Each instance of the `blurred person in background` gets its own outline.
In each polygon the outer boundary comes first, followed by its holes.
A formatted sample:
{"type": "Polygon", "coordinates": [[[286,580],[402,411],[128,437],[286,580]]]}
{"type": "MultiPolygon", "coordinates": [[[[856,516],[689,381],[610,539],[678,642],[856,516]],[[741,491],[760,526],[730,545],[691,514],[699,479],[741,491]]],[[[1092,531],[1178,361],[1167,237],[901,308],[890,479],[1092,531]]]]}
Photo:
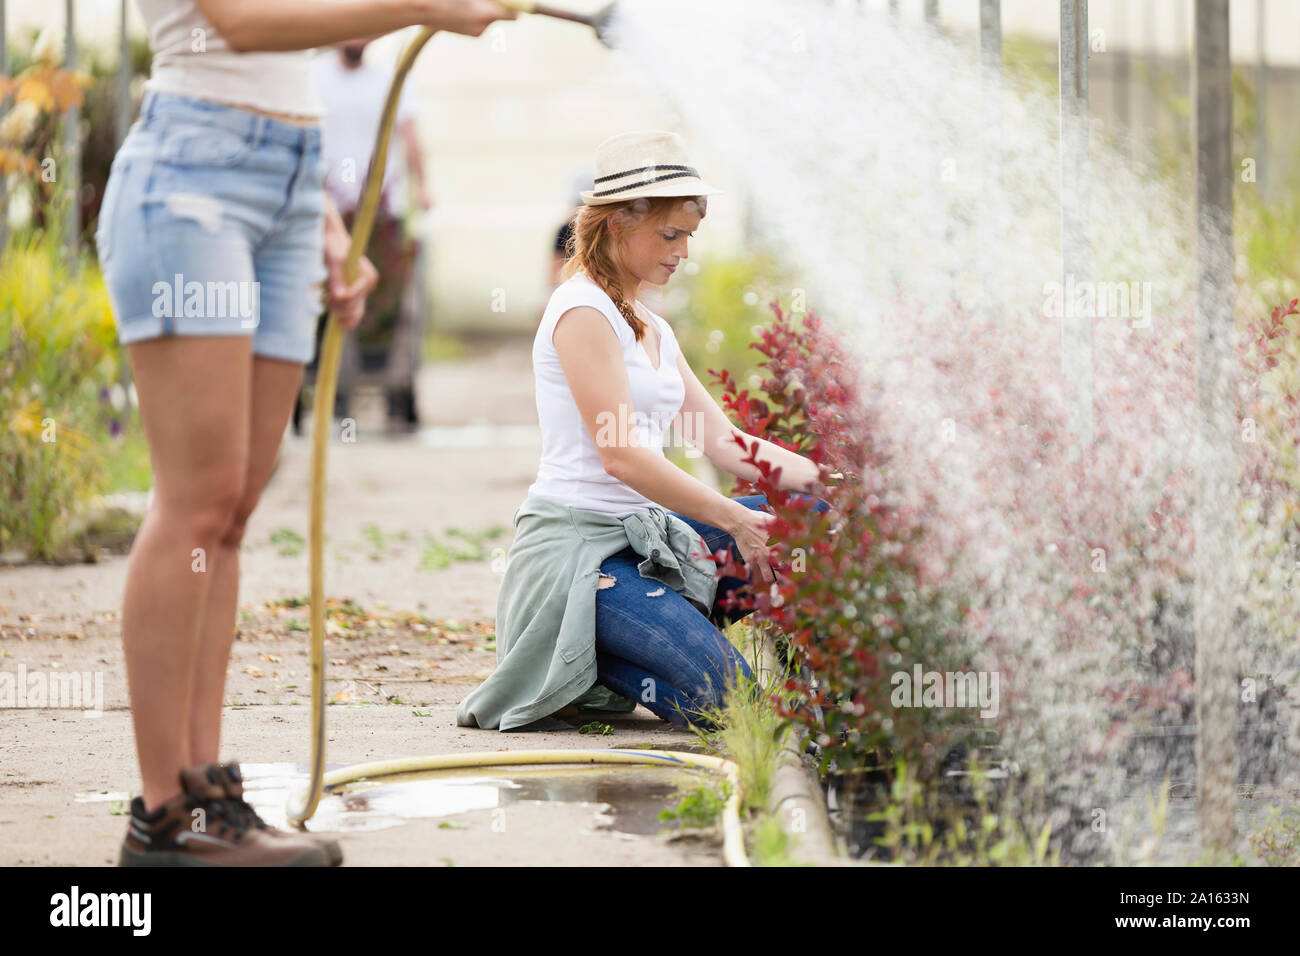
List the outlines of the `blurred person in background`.
{"type": "MultiPolygon", "coordinates": [[[[415,424],[414,384],[424,326],[419,281],[412,273],[420,248],[408,225],[408,193],[414,192],[414,205],[422,212],[432,209],[432,200],[409,85],[400,91],[375,221],[366,254],[379,269],[380,281],[367,301],[365,321],[345,336],[334,409],[335,417],[348,417],[352,392],[364,374],[375,373],[384,386],[389,418],[406,424],[415,424]]],[[[312,79],[325,107],[322,134],[326,189],[350,230],[359,204],[393,74],[392,68],[364,62],[369,38],[351,39],[317,58],[312,67],[312,79]]],[[[294,416],[295,432],[300,433],[304,396],[300,393],[294,416]]],[[[318,324],[318,347],[326,317],[323,313],[318,324]]],[[[308,374],[314,379],[314,360],[308,374]]]]}
{"type": "Polygon", "coordinates": [[[556,232],[553,255],[550,264],[548,287],[551,291],[563,281],[561,273],[565,263],[573,253],[572,242],[574,219],[583,204],[582,193],[593,188],[593,174],[585,169],[575,175],[570,192],[570,208],[568,216],[556,232]]]}

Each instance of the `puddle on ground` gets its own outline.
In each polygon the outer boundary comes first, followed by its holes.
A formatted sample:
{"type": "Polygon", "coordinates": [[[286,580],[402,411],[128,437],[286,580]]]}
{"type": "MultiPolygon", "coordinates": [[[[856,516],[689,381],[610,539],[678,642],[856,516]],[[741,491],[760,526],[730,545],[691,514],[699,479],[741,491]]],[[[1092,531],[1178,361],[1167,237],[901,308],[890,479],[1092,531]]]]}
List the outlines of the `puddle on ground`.
{"type": "MultiPolygon", "coordinates": [[[[639,836],[654,835],[664,827],[657,814],[681,799],[682,792],[716,780],[717,775],[701,769],[619,765],[561,764],[534,767],[470,768],[412,773],[347,784],[325,793],[307,828],[314,831],[363,831],[396,827],[411,819],[455,816],[461,813],[525,803],[568,803],[592,808],[593,826],[639,836]]],[[[288,829],[285,813],[287,799],[306,785],[306,767],[287,763],[240,764],[245,780],[245,798],[270,825],[288,829]]],[[[343,766],[329,765],[327,771],[343,766]]]]}

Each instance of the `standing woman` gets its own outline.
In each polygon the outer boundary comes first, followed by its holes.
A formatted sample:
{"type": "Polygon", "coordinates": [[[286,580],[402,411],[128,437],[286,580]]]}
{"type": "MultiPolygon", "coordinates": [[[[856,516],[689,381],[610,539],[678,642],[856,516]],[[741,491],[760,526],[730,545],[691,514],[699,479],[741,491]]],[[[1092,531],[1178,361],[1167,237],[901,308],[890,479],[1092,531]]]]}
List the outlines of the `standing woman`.
{"type": "MultiPolygon", "coordinates": [[[[773,520],[762,494],[730,499],[666,460],[662,447],[670,425],[723,471],[753,481],[761,475],[734,440],[739,433],[689,366],[668,323],[641,301],[646,288],[664,286],[685,257],[713,189],[699,177],[676,133],[648,130],[615,135],[597,147],[594,184],[575,216],[570,256],[537,330],[532,354],[543,451],[536,479],[519,509],[497,605],[498,668],[458,706],[457,724],[504,731],[556,729],[583,710],[628,712],[638,703],[676,726],[712,724],[707,712],[724,704],[726,690],[739,674],[752,681],[753,672],[713,621],[736,620],[745,614],[728,607],[727,598],[748,582],[719,575],[711,554],[729,551],[760,588],[775,581],[767,558],[768,526],[773,520]]],[[[821,488],[819,467],[809,459],[752,435],[745,443],[758,442],[757,459],[780,469],[779,488],[815,494],[821,488]]]]}
{"type": "Polygon", "coordinates": [[[477,37],[496,19],[514,19],[515,13],[490,0],[139,0],[155,56],[138,118],[113,162],[95,239],[121,341],[128,353],[153,466],[154,494],[129,556],[122,613],[123,640],[143,794],[134,799],[120,860],[123,865],[329,865],[342,861],[337,843],[269,828],[243,800],[238,765],[218,763],[222,701],[236,618],[240,538],[272,469],[313,343],[323,290],[343,328],[357,325],[377,273],[367,261],[351,285],[341,274],[350,236],[324,195],[319,123],[321,108],[308,77],[314,48],[419,24],[477,37]]]}

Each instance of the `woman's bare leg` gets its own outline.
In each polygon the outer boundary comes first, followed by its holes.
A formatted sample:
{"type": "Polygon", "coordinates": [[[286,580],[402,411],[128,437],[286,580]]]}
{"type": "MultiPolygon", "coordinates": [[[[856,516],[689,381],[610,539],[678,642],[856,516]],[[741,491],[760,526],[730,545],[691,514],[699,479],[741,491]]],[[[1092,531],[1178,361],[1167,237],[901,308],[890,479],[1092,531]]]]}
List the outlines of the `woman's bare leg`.
{"type": "Polygon", "coordinates": [[[249,458],[251,338],[242,336],[168,336],[130,344],[128,350],[153,464],[153,501],[132,545],[121,616],[129,690],[145,807],[150,810],[179,792],[179,769],[192,763],[190,724],[191,697],[202,622],[220,545],[242,500],[249,458]]]}
{"type": "Polygon", "coordinates": [[[252,362],[252,395],[249,424],[250,450],[243,494],[229,528],[219,542],[214,556],[205,615],[202,624],[197,666],[194,671],[189,722],[190,734],[189,753],[194,764],[219,762],[220,730],[225,683],[235,630],[239,585],[239,550],[245,527],[270,477],[301,384],[304,368],[302,364],[255,356],[252,362]]]}

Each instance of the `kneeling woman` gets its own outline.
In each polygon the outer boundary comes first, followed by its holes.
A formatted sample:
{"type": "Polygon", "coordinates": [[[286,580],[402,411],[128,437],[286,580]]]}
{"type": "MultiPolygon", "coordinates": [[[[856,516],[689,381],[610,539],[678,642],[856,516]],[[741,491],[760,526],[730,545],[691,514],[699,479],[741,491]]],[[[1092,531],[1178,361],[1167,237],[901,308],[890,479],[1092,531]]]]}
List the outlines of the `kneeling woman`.
{"type": "MultiPolygon", "coordinates": [[[[750,580],[761,587],[775,580],[766,552],[771,516],[763,496],[725,497],[669,462],[663,454],[664,429],[671,423],[720,468],[748,480],[760,475],[732,436],[739,433],[688,365],[668,324],[637,299],[645,285],[663,286],[687,254],[688,241],[706,213],[706,196],[719,192],[698,178],[677,135],[659,131],[639,131],[612,137],[597,148],[595,183],[575,217],[573,247],[537,331],[532,354],[543,451],[537,477],[512,521],[516,529],[497,605],[498,668],[458,706],[457,725],[509,731],[569,728],[559,717],[586,712],[628,712],[638,703],[678,726],[710,724],[702,711],[720,705],[737,672],[754,679],[745,660],[713,623],[744,615],[723,609],[728,593],[747,586],[742,579],[721,577],[712,553],[728,551],[746,565],[750,580]]],[[[819,488],[815,463],[761,439],[758,457],[780,467],[783,489],[815,493],[819,488]]]]}

